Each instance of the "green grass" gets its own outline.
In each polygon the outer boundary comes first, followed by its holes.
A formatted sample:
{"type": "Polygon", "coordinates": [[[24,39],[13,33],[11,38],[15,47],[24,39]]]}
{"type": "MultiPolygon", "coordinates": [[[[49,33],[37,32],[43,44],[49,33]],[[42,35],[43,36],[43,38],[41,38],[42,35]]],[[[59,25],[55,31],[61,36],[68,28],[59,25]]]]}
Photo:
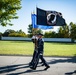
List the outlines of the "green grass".
{"type": "MultiPolygon", "coordinates": [[[[20,41],[0,41],[0,54],[10,54],[13,55],[11,54],[17,55],[15,54],[20,55],[32,55],[33,54],[34,46],[32,42],[20,41]]],[[[47,56],[76,56],[76,44],[72,43],[49,43],[45,42],[44,45],[44,55],[47,56]]]]}
{"type": "Polygon", "coordinates": [[[76,56],[76,44],[68,43],[45,43],[45,53],[43,54],[48,55],[50,55],[55,56],[53,55],[58,56],[76,56]]]}

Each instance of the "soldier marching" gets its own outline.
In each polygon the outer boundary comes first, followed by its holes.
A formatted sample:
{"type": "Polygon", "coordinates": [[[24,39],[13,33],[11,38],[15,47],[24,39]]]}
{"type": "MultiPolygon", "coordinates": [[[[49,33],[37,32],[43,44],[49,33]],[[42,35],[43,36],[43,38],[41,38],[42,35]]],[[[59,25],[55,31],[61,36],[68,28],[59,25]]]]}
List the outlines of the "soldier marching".
{"type": "Polygon", "coordinates": [[[47,64],[47,63],[43,56],[44,48],[44,41],[42,37],[44,35],[40,33],[38,34],[36,34],[36,35],[32,37],[32,40],[35,46],[34,53],[33,52],[33,57],[29,65],[31,69],[36,70],[37,66],[39,62],[39,60],[40,58],[43,64],[42,67],[44,65],[45,66],[44,70],[46,70],[51,67],[47,64]]]}

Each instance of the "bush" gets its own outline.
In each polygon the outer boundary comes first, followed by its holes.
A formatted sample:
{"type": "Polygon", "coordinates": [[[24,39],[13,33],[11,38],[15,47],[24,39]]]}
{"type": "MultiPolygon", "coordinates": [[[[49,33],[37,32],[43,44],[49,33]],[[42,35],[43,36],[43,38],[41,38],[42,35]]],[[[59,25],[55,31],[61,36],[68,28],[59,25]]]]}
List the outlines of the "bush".
{"type": "Polygon", "coordinates": [[[24,33],[10,33],[9,36],[12,37],[26,37],[28,36],[24,33]]]}

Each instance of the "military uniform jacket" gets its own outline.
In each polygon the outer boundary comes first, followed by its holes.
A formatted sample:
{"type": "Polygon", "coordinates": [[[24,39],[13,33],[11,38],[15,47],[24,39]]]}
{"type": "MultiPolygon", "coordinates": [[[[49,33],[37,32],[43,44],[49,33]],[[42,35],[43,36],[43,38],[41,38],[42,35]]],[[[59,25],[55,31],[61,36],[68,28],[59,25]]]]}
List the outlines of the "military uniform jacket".
{"type": "Polygon", "coordinates": [[[44,40],[42,39],[38,39],[38,51],[39,53],[43,53],[44,45],[44,40]]]}

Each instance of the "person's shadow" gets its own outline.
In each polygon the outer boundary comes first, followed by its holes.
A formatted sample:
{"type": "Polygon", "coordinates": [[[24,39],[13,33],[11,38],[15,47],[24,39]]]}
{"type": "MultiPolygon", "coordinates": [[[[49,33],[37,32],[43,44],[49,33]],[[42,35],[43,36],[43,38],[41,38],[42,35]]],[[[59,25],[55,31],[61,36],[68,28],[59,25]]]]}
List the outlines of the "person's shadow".
{"type": "Polygon", "coordinates": [[[36,72],[40,72],[45,70],[32,70],[31,69],[21,72],[8,74],[6,75],[18,75],[27,73],[36,72]]]}
{"type": "MultiPolygon", "coordinates": [[[[74,57],[72,57],[65,59],[56,59],[50,60],[51,61],[47,63],[49,64],[53,64],[62,63],[68,62],[69,63],[76,63],[76,53],[74,57]]],[[[76,74],[76,70],[72,71],[74,72],[68,72],[63,75],[71,75],[76,74]]]]}
{"type": "Polygon", "coordinates": [[[72,72],[68,72],[64,74],[66,75],[71,75],[76,74],[76,70],[72,72]]]}
{"type": "Polygon", "coordinates": [[[29,68],[29,64],[18,64],[18,65],[10,65],[10,66],[4,66],[4,67],[0,67],[0,74],[7,73],[7,75],[19,75],[19,74],[23,74],[23,73],[40,72],[40,71],[44,71],[44,70],[33,70],[29,68]],[[18,72],[18,73],[10,73],[11,72],[19,69],[23,69],[23,68],[29,68],[29,69],[23,72],[18,72]],[[9,74],[10,73],[10,74],[9,74]]]}
{"type": "MultiPolygon", "coordinates": [[[[36,72],[40,72],[45,70],[31,70],[29,67],[29,65],[27,64],[19,64],[15,65],[11,65],[2,67],[0,67],[0,74],[8,73],[5,75],[17,75],[27,73],[36,72]],[[14,73],[16,72],[12,73],[12,72],[18,70],[19,69],[23,69],[24,68],[29,68],[28,70],[22,72],[14,73]]],[[[67,63],[76,63],[76,57],[70,57],[72,58],[62,59],[52,59],[48,61],[48,64],[52,64],[61,63],[69,62],[67,63]]],[[[68,72],[64,74],[66,75],[71,75],[75,73],[76,75],[76,70],[73,72],[68,72]]],[[[39,67],[39,66],[38,65],[38,67],[39,67]]]]}
{"type": "Polygon", "coordinates": [[[76,63],[76,56],[72,57],[68,58],[67,56],[67,59],[54,59],[49,61],[48,64],[52,64],[61,63],[69,62],[67,63],[76,63]]]}
{"type": "Polygon", "coordinates": [[[18,69],[25,68],[29,67],[28,66],[27,64],[20,64],[16,65],[12,65],[8,66],[0,67],[0,74],[10,72],[14,71],[18,69]]]}

